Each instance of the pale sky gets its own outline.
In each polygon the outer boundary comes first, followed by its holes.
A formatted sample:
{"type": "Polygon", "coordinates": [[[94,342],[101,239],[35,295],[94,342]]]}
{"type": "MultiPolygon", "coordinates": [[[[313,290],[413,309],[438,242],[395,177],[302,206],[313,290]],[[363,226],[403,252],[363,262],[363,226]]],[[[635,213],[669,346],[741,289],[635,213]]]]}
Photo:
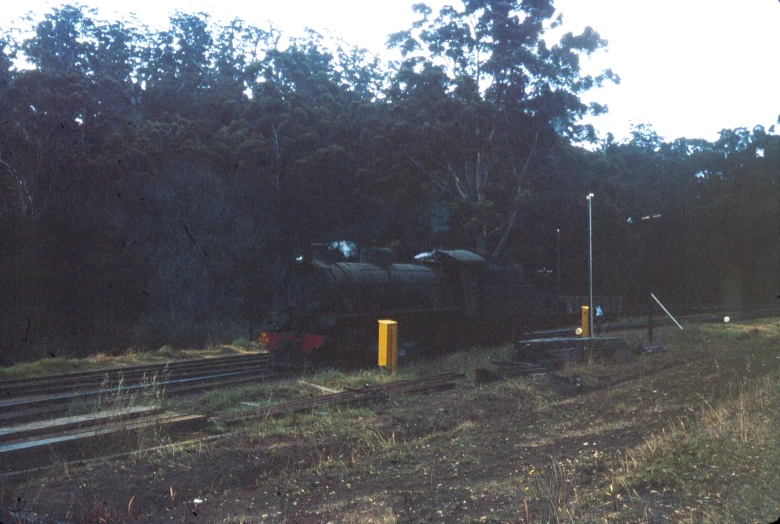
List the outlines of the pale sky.
{"type": "MultiPolygon", "coordinates": [[[[588,24],[609,41],[608,51],[599,53],[584,65],[592,73],[610,67],[621,76],[621,84],[594,90],[585,98],[609,105],[610,113],[593,121],[601,136],[610,131],[619,139],[627,136],[632,123],[651,123],[660,136],[669,140],[680,137],[716,140],[720,129],[761,125],[767,128],[776,123],[780,112],[780,3],[776,0],[655,0],[651,2],[626,0],[555,0],[556,8],[565,15],[562,30],[578,33],[588,24]]],[[[305,27],[332,34],[352,44],[367,48],[382,55],[387,34],[409,28],[416,17],[410,7],[422,0],[253,0],[136,0],[119,9],[115,0],[83,0],[83,5],[99,8],[99,18],[113,18],[135,12],[142,21],[154,27],[163,27],[174,10],[211,13],[215,20],[227,21],[236,17],[259,26],[265,26],[269,19],[287,35],[295,36],[305,27]]],[[[44,12],[63,3],[41,0],[5,4],[0,17],[0,26],[6,27],[29,10],[44,12]]],[[[427,2],[435,11],[454,0],[431,0],[427,2]]]]}

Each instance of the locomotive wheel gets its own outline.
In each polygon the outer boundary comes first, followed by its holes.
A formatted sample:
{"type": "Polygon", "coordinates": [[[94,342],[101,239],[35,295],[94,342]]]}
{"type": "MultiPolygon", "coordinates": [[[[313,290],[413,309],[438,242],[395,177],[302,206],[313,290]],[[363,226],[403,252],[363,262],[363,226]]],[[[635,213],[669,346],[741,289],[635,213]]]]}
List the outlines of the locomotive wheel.
{"type": "Polygon", "coordinates": [[[464,339],[465,333],[464,326],[464,322],[452,319],[448,320],[441,319],[431,324],[433,325],[428,332],[423,334],[424,352],[430,355],[440,355],[444,353],[451,353],[461,349],[464,345],[464,339]]]}
{"type": "Polygon", "coordinates": [[[308,369],[312,367],[312,360],[311,356],[302,350],[299,340],[289,340],[281,343],[278,349],[274,353],[274,358],[273,363],[274,367],[300,369],[308,369]]]}
{"type": "Polygon", "coordinates": [[[352,323],[336,327],[331,335],[327,337],[325,346],[318,352],[318,356],[315,360],[327,365],[355,367],[375,366],[377,361],[377,352],[376,343],[374,339],[375,333],[364,326],[357,323],[352,323]]]}

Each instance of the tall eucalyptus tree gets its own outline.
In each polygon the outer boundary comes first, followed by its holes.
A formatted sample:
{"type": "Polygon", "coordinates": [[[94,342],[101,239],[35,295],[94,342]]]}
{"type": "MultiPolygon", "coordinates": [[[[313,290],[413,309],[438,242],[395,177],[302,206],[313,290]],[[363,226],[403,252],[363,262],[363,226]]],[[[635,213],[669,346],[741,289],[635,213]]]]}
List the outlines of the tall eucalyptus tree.
{"type": "Polygon", "coordinates": [[[579,35],[566,34],[552,47],[544,39],[547,30],[559,25],[561,18],[553,19],[555,11],[551,0],[464,0],[462,10],[447,5],[434,17],[430,8],[421,3],[413,7],[421,17],[411,29],[391,35],[388,44],[401,52],[403,59],[397,68],[388,98],[408,119],[415,132],[411,141],[418,141],[421,133],[430,135],[432,148],[423,150],[411,146],[408,163],[425,175],[438,197],[447,201],[458,228],[472,238],[476,249],[495,258],[500,256],[512,231],[518,223],[521,206],[531,184],[530,177],[543,172],[544,156],[564,139],[593,140],[593,128],[577,123],[584,114],[604,112],[607,108],[596,104],[586,105],[580,99],[581,93],[608,80],[619,80],[609,69],[596,77],[581,74],[580,59],[607,45],[591,27],[579,35]]]}

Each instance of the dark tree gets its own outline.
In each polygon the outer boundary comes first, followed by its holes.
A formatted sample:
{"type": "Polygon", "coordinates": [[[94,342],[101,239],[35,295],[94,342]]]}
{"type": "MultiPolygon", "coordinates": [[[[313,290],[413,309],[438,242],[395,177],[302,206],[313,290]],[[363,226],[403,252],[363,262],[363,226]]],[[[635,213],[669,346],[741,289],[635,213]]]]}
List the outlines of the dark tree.
{"type": "Polygon", "coordinates": [[[391,35],[389,44],[401,50],[404,58],[394,79],[389,98],[396,105],[403,106],[416,132],[411,136],[416,143],[435,144],[434,148],[410,155],[409,162],[433,184],[435,198],[447,201],[459,230],[471,237],[477,250],[498,259],[517,224],[522,203],[527,194],[530,178],[543,172],[544,157],[566,138],[592,139],[594,130],[576,123],[585,113],[605,111],[601,105],[587,106],[580,101],[579,94],[607,79],[618,80],[609,70],[596,78],[580,75],[579,58],[607,45],[590,27],[581,35],[566,34],[558,44],[548,49],[542,37],[554,14],[551,1],[525,2],[498,0],[465,1],[462,12],[446,6],[433,20],[428,6],[419,3],[415,8],[422,17],[411,30],[391,35]]]}

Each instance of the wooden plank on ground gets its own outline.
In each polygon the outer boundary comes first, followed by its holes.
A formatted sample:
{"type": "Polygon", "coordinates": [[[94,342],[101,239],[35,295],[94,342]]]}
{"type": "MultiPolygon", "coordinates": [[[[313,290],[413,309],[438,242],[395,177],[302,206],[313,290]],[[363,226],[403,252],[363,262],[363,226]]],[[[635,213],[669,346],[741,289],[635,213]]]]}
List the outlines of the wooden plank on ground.
{"type": "Polygon", "coordinates": [[[80,460],[102,456],[107,454],[132,450],[139,447],[139,440],[144,431],[158,428],[168,434],[197,431],[205,425],[207,418],[202,415],[180,415],[176,413],[167,413],[160,416],[148,417],[138,420],[95,428],[75,430],[39,439],[18,441],[0,446],[0,472],[15,471],[45,466],[62,461],[80,460]]]}
{"type": "Polygon", "coordinates": [[[135,406],[126,408],[104,411],[100,412],[27,423],[4,428],[0,428],[0,442],[22,439],[52,433],[98,425],[116,421],[158,414],[163,410],[158,406],[135,406]]]}
{"type": "Polygon", "coordinates": [[[297,382],[302,385],[322,391],[326,393],[334,394],[335,393],[340,393],[345,390],[333,389],[329,388],[301,380],[297,382]]]}

